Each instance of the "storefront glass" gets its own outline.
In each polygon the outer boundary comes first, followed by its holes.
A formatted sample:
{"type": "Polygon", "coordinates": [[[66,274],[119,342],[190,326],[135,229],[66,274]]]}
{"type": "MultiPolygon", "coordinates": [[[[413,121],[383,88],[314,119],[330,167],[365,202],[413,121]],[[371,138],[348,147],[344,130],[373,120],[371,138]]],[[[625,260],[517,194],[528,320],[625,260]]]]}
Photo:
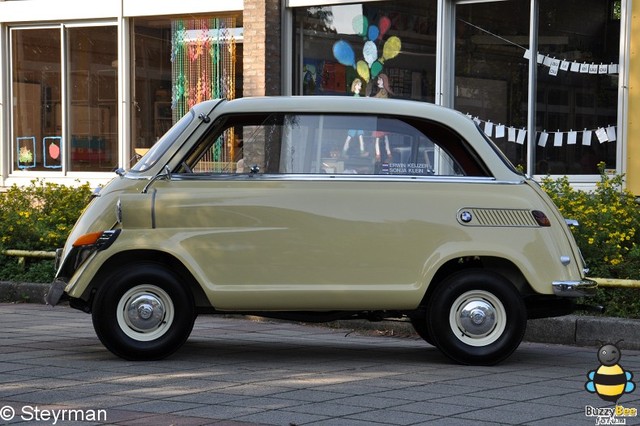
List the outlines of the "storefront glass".
{"type": "Polygon", "coordinates": [[[527,125],[528,62],[523,55],[527,49],[529,41],[529,3],[522,1],[501,1],[484,3],[460,4],[456,6],[455,25],[455,79],[454,108],[472,116],[514,164],[524,166],[526,162],[526,143],[523,132],[527,125]],[[509,128],[513,129],[511,133],[512,138],[509,138],[509,128]],[[511,19],[503,19],[507,15],[511,19]]]}
{"type": "Polygon", "coordinates": [[[575,4],[540,0],[538,16],[533,17],[538,30],[538,51],[532,55],[529,49],[531,2],[515,0],[492,1],[466,1],[404,0],[396,2],[378,2],[293,9],[293,94],[324,95],[385,96],[436,102],[436,20],[438,3],[451,7],[450,19],[444,22],[443,66],[441,78],[444,103],[471,116],[494,141],[512,162],[531,174],[593,175],[598,173],[597,164],[604,161],[607,169],[617,169],[618,72],[620,41],[620,0],[589,0],[576,9],[575,4]],[[528,129],[529,104],[536,104],[536,128],[528,129]],[[538,64],[536,80],[529,74],[529,59],[531,55],[538,64]],[[529,99],[530,84],[537,94],[535,102],[529,99]],[[533,169],[526,169],[531,157],[533,169]],[[535,142],[530,147],[529,136],[535,142]]]}
{"type": "Polygon", "coordinates": [[[69,171],[111,171],[118,166],[118,145],[117,70],[117,26],[106,27],[75,27],[67,29],[68,39],[69,76],[68,82],[69,104],[69,133],[71,141],[69,171]]]}
{"type": "Polygon", "coordinates": [[[340,95],[394,97],[434,102],[436,58],[436,1],[418,0],[394,1],[294,9],[294,93],[309,95],[340,95]]]}
{"type": "Polygon", "coordinates": [[[41,29],[15,29],[11,31],[12,87],[13,106],[12,111],[12,169],[26,171],[30,170],[67,171],[111,171],[117,164],[117,71],[112,65],[117,55],[117,26],[79,27],[55,27],[41,29]],[[62,56],[67,57],[67,63],[62,63],[62,56]],[[69,90],[63,91],[64,83],[69,90]],[[62,38],[64,32],[66,43],[62,38]],[[67,118],[62,114],[66,111],[67,118]]]}
{"type": "Polygon", "coordinates": [[[62,117],[61,113],[62,91],[61,68],[61,29],[57,28],[15,30],[11,32],[12,72],[11,94],[13,99],[12,116],[12,170],[59,170],[62,166],[62,154],[64,147],[62,143],[62,117]]]}
{"type": "MultiPolygon", "coordinates": [[[[153,17],[135,18],[133,28],[134,53],[132,82],[134,107],[132,111],[132,160],[144,153],[176,122],[196,103],[209,99],[220,98],[233,99],[242,95],[242,14],[180,17],[153,17]]],[[[212,161],[226,161],[233,156],[234,146],[231,140],[223,144],[220,150],[211,153],[212,161]]]]}
{"type": "Polygon", "coordinates": [[[563,174],[574,175],[598,173],[598,163],[604,162],[607,169],[616,169],[617,138],[618,82],[619,49],[620,41],[620,1],[588,0],[581,2],[578,8],[574,3],[540,0],[539,47],[542,63],[538,67],[537,96],[537,110],[538,142],[536,148],[536,174],[563,174]]]}

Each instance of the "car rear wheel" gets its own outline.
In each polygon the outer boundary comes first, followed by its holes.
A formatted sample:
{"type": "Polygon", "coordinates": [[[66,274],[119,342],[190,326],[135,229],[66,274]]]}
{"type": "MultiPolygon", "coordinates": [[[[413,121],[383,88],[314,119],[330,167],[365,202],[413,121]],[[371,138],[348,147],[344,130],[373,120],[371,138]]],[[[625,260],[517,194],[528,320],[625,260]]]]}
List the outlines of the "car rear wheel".
{"type": "Polygon", "coordinates": [[[194,305],[190,291],[173,273],[160,265],[146,263],[127,266],[118,270],[109,277],[98,290],[93,302],[92,317],[94,328],[99,338],[106,348],[120,357],[131,360],[151,360],[164,358],[179,348],[186,340],[191,332],[195,318],[194,305]]]}
{"type": "Polygon", "coordinates": [[[429,332],[427,324],[427,320],[425,316],[418,317],[412,317],[410,320],[413,327],[417,334],[425,341],[431,345],[435,346],[433,339],[429,332]]]}
{"type": "Polygon", "coordinates": [[[527,318],[525,305],[519,293],[511,283],[499,274],[479,269],[457,272],[445,280],[436,288],[429,301],[427,315],[427,327],[435,345],[447,356],[457,362],[462,364],[491,365],[506,359],[519,346],[525,331],[527,318]]]}

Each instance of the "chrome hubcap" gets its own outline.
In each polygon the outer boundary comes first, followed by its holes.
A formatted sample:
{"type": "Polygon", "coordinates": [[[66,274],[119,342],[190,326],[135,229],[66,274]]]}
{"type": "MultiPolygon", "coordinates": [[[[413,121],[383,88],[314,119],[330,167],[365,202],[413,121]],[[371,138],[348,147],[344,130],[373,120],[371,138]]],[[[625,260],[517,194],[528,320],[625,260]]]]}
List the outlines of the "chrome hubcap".
{"type": "Polygon", "coordinates": [[[460,309],[459,323],[467,335],[480,336],[485,335],[492,330],[495,324],[496,316],[495,309],[488,303],[484,301],[479,301],[475,300],[468,303],[460,309]]]}
{"type": "Polygon", "coordinates": [[[471,346],[479,347],[488,345],[498,340],[502,335],[506,327],[507,318],[506,311],[500,299],[493,294],[483,290],[473,290],[464,293],[457,298],[451,307],[449,318],[449,324],[454,335],[462,342],[471,346]]]}
{"type": "Polygon", "coordinates": [[[129,337],[138,341],[152,341],[162,336],[170,329],[175,317],[175,308],[170,296],[160,287],[150,284],[142,284],[130,289],[121,297],[116,310],[116,319],[121,330],[129,337]]]}
{"type": "Polygon", "coordinates": [[[161,300],[153,294],[145,294],[132,299],[127,308],[126,318],[131,327],[137,330],[142,331],[153,329],[163,322],[165,314],[165,308],[161,300]]]}

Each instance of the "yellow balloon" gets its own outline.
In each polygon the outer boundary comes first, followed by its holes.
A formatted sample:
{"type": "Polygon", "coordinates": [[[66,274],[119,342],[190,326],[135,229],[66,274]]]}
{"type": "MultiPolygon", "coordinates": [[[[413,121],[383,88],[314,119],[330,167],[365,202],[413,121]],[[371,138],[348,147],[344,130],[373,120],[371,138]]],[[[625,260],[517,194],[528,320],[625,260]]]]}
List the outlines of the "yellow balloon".
{"type": "Polygon", "coordinates": [[[356,68],[357,72],[362,79],[366,82],[369,82],[370,78],[370,72],[368,64],[363,60],[359,60],[357,63],[356,68]]]}
{"type": "Polygon", "coordinates": [[[383,49],[383,53],[382,58],[385,60],[392,59],[400,53],[401,47],[401,39],[396,36],[391,36],[385,43],[383,49]]]}

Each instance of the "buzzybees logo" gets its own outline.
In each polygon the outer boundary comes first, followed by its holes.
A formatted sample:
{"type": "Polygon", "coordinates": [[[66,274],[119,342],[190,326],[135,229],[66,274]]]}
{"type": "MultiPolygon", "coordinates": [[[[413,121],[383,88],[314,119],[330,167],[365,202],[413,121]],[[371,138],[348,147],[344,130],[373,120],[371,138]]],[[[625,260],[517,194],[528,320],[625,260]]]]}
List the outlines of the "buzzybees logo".
{"type": "Polygon", "coordinates": [[[619,363],[621,358],[621,351],[618,346],[621,341],[614,343],[607,343],[601,346],[597,355],[600,365],[596,370],[589,371],[587,375],[588,380],[585,384],[585,389],[590,393],[595,393],[603,400],[609,402],[614,403],[614,407],[597,408],[589,405],[585,407],[585,416],[596,418],[596,425],[612,424],[625,425],[627,417],[637,417],[637,408],[628,408],[618,405],[618,401],[621,396],[626,393],[632,393],[635,389],[635,383],[632,381],[633,377],[633,373],[625,370],[619,363]]]}

